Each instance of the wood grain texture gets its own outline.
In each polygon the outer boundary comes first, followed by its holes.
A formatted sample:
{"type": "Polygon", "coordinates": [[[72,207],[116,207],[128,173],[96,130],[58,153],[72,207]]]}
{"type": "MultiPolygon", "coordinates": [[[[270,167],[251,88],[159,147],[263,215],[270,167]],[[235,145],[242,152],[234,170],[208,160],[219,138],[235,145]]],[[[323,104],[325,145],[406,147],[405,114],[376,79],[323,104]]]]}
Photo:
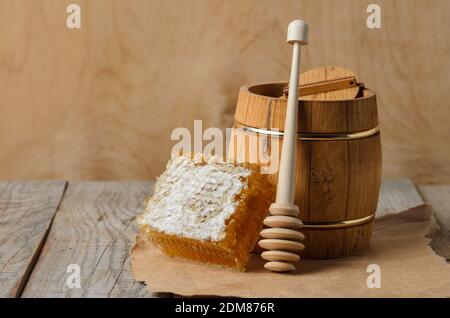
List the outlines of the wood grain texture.
{"type": "Polygon", "coordinates": [[[35,178],[86,179],[151,179],[162,171],[170,153],[170,134],[173,128],[181,126],[192,128],[194,119],[204,119],[204,127],[214,126],[223,128],[231,125],[239,87],[246,84],[287,79],[290,65],[290,47],[285,43],[286,27],[291,20],[301,17],[310,24],[310,43],[303,51],[303,71],[322,65],[339,65],[354,71],[360,80],[377,92],[384,153],[383,175],[387,177],[412,177],[416,183],[450,183],[449,113],[450,44],[448,40],[450,29],[450,0],[380,0],[376,2],[382,8],[382,28],[377,30],[366,28],[368,2],[349,0],[287,0],[283,1],[265,0],[185,0],[117,0],[75,1],[82,7],[82,30],[68,30],[65,25],[67,0],[0,0],[0,84],[2,88],[0,126],[0,178],[17,179],[35,178]]]}
{"type": "Polygon", "coordinates": [[[137,230],[135,226],[135,217],[142,212],[144,198],[152,191],[152,184],[148,182],[74,182],[69,184],[63,201],[54,221],[46,242],[23,293],[23,297],[152,297],[151,292],[133,279],[129,271],[129,252],[137,230]],[[65,284],[71,273],[66,272],[69,264],[79,264],[81,273],[81,288],[70,288],[65,284]]]}
{"type": "Polygon", "coordinates": [[[33,182],[1,181],[0,186],[0,297],[19,297],[36,260],[39,254],[63,195],[66,183],[62,181],[33,182]]]}

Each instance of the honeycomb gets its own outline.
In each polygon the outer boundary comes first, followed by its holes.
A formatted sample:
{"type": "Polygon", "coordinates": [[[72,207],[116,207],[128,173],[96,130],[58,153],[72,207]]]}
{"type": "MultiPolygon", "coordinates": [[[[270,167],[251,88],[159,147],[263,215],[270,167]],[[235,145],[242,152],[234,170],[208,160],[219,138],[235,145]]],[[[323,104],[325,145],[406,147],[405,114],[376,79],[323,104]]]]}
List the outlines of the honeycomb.
{"type": "Polygon", "coordinates": [[[158,178],[153,196],[148,200],[144,214],[139,220],[140,228],[166,255],[237,270],[245,270],[252,251],[259,237],[259,233],[262,228],[263,220],[268,215],[268,209],[275,197],[275,188],[260,171],[259,166],[250,164],[237,164],[211,160],[207,161],[204,157],[190,158],[185,155],[169,161],[166,171],[158,178]]]}

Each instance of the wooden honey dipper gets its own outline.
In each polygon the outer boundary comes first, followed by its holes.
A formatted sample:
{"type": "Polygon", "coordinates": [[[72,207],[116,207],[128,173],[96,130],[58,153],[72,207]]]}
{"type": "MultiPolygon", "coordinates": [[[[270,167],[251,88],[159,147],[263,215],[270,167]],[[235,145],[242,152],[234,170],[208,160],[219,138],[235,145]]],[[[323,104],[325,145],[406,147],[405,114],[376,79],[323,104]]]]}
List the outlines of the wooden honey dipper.
{"type": "Polygon", "coordinates": [[[279,168],[277,189],[276,202],[271,205],[269,209],[271,215],[265,218],[264,223],[269,228],[262,230],[260,234],[262,238],[258,243],[260,247],[267,250],[261,254],[262,258],[268,261],[264,266],[268,270],[276,272],[287,272],[295,270],[295,266],[292,263],[299,261],[300,257],[297,253],[304,249],[304,245],[298,241],[304,240],[303,234],[298,231],[303,225],[300,219],[298,219],[299,209],[294,203],[295,170],[296,164],[297,116],[298,116],[298,88],[300,68],[300,57],[301,45],[306,45],[308,40],[308,24],[301,20],[294,20],[288,25],[287,42],[293,46],[293,51],[291,71],[289,85],[289,91],[280,164],[279,168]]]}

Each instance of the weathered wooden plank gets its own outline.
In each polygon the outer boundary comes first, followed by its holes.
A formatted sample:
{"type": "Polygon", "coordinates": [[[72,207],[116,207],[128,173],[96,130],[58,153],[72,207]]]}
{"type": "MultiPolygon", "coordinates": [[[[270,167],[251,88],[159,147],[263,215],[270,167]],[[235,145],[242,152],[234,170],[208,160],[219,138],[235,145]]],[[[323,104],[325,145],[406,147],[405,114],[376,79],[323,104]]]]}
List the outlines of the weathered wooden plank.
{"type": "Polygon", "coordinates": [[[420,218],[429,217],[430,210],[422,198],[417,189],[410,179],[396,179],[394,180],[383,180],[381,187],[377,208],[376,217],[380,218],[388,215],[400,213],[415,213],[420,218]]]}
{"type": "Polygon", "coordinates": [[[431,236],[432,240],[431,244],[434,250],[440,255],[444,257],[450,262],[450,185],[427,185],[425,186],[419,186],[419,190],[425,201],[429,203],[440,227],[440,232],[434,233],[431,236]]]}
{"type": "Polygon", "coordinates": [[[434,213],[441,227],[445,231],[450,234],[450,185],[427,185],[425,186],[419,186],[419,190],[422,195],[427,202],[431,205],[434,213]]]}
{"type": "Polygon", "coordinates": [[[15,297],[19,296],[28,278],[30,272],[46,238],[49,228],[63,196],[66,182],[62,181],[15,181],[9,182],[0,182],[0,297],[15,297]]]}
{"type": "Polygon", "coordinates": [[[151,297],[152,293],[143,285],[134,281],[129,271],[129,252],[136,233],[136,216],[141,213],[145,196],[149,194],[152,189],[152,183],[146,182],[70,182],[59,211],[56,216],[50,233],[23,294],[24,297],[151,297]],[[80,268],[80,288],[74,285],[68,285],[67,281],[75,283],[73,270],[67,273],[68,266],[72,264],[80,268]]]}

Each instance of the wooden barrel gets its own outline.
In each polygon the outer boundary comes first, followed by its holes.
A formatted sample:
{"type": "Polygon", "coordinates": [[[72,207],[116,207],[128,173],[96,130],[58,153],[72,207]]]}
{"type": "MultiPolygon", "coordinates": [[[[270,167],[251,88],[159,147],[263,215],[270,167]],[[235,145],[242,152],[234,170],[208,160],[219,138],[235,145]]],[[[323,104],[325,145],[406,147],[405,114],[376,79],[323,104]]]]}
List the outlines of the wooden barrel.
{"type": "MultiPolygon", "coordinates": [[[[332,101],[299,101],[299,108],[295,204],[299,206],[301,219],[304,223],[305,247],[302,258],[331,258],[362,254],[368,247],[379,194],[381,178],[381,146],[375,93],[369,89],[365,89],[362,97],[348,100],[332,101]]],[[[282,96],[282,89],[287,82],[262,84],[241,88],[235,114],[235,120],[228,151],[228,157],[237,161],[257,162],[273,168],[275,162],[279,159],[287,102],[282,96]],[[271,158],[272,162],[267,162],[267,157],[271,158]]],[[[276,185],[276,171],[271,170],[271,179],[276,185]]]]}

